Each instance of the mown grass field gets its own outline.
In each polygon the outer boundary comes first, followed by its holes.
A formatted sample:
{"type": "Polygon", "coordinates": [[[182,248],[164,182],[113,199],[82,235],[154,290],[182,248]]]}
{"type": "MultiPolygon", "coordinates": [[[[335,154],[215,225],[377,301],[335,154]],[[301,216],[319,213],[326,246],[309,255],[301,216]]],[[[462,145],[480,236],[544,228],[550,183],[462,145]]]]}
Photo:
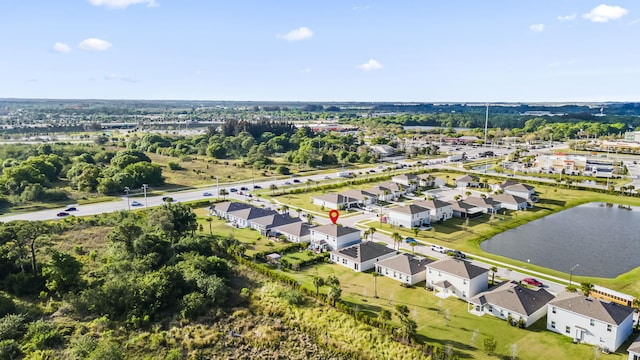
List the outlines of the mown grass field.
{"type": "MultiPolygon", "coordinates": [[[[395,313],[395,306],[401,303],[409,307],[412,318],[418,323],[418,333],[421,339],[429,343],[453,347],[456,354],[462,359],[468,358],[479,359],[512,358],[514,345],[518,359],[593,359],[595,349],[589,345],[574,345],[571,338],[547,331],[544,318],[526,330],[510,326],[507,322],[488,315],[480,317],[468,312],[466,302],[452,298],[440,299],[424,288],[424,282],[413,288],[404,288],[395,280],[385,277],[377,277],[377,293],[379,298],[374,298],[374,286],[372,273],[358,273],[337,264],[322,264],[309,267],[299,272],[287,272],[287,275],[293,277],[304,287],[315,290],[312,281],[314,276],[327,277],[331,275],[338,277],[343,291],[342,298],[344,302],[372,315],[378,315],[383,308],[395,313]],[[493,336],[497,341],[496,355],[485,355],[482,341],[489,336],[493,336]]],[[[626,354],[621,352],[605,356],[608,359],[626,359],[626,354]]],[[[392,323],[399,327],[399,321],[394,314],[392,323]]],[[[320,291],[325,294],[328,288],[323,286],[320,291]]],[[[620,349],[626,349],[627,344],[620,349]]]]}

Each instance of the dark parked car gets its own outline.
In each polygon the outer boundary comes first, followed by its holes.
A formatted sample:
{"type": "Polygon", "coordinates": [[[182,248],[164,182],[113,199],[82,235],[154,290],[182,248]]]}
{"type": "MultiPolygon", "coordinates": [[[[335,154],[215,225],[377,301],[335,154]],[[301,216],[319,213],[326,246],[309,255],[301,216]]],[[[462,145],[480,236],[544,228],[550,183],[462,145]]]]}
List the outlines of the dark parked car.
{"type": "Polygon", "coordinates": [[[460,251],[458,250],[449,250],[447,254],[456,258],[462,259],[466,258],[466,255],[460,251]]]}
{"type": "Polygon", "coordinates": [[[69,207],[64,210],[66,212],[74,211],[77,211],[77,208],[75,207],[69,207]]]}
{"type": "Polygon", "coordinates": [[[231,188],[230,191],[230,192],[234,193],[232,192],[236,192],[239,190],[235,188],[231,188]]]}
{"type": "Polygon", "coordinates": [[[64,217],[69,215],[69,213],[67,212],[60,212],[55,215],[59,217],[64,217]]]}
{"type": "Polygon", "coordinates": [[[298,179],[294,179],[293,182],[295,183],[299,183],[302,182],[298,179]]]}
{"type": "Polygon", "coordinates": [[[244,187],[244,186],[239,189],[243,191],[247,191],[250,189],[248,187],[244,187]]]}
{"type": "Polygon", "coordinates": [[[256,189],[261,189],[261,186],[257,185],[254,185],[253,188],[256,189]]]}
{"type": "Polygon", "coordinates": [[[524,283],[528,285],[539,287],[543,287],[543,283],[538,280],[534,278],[525,278],[521,281],[524,283]]]}

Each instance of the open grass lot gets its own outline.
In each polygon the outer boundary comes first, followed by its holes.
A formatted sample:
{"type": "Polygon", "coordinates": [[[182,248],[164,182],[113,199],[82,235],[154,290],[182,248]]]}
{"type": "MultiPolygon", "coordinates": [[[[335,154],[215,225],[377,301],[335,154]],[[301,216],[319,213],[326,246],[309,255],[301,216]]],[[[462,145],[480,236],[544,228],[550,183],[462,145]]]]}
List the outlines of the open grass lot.
{"type": "MultiPolygon", "coordinates": [[[[488,315],[481,317],[468,313],[466,302],[452,298],[440,299],[431,292],[423,288],[424,282],[413,288],[404,288],[397,281],[384,277],[377,277],[377,291],[379,298],[375,299],[372,273],[358,273],[336,264],[319,264],[305,269],[299,272],[287,272],[288,276],[295,278],[301,285],[310,289],[314,289],[312,282],[314,276],[326,277],[333,274],[339,278],[343,290],[342,298],[347,304],[356,305],[360,310],[377,315],[383,308],[395,313],[395,306],[399,304],[407,305],[418,325],[418,333],[426,342],[452,346],[461,359],[469,358],[480,359],[510,358],[512,354],[512,345],[517,346],[517,359],[594,359],[594,348],[589,345],[574,345],[571,338],[545,330],[545,318],[528,329],[520,329],[510,326],[507,322],[488,315]],[[482,342],[486,336],[494,336],[497,341],[496,355],[489,356],[484,353],[482,342]]],[[[617,353],[605,356],[608,359],[626,359],[626,354],[617,353]]],[[[394,315],[393,322],[397,327],[399,323],[394,315]]],[[[328,287],[322,287],[320,291],[326,293],[328,287]]],[[[621,349],[626,349],[627,343],[621,349]]]]}

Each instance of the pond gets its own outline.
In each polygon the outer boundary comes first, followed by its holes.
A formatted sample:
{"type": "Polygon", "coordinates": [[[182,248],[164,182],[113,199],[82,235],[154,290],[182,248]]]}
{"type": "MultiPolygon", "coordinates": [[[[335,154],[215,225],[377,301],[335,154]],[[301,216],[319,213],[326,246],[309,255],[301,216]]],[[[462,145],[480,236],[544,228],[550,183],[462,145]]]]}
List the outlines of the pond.
{"type": "Polygon", "coordinates": [[[612,278],[640,266],[640,208],[623,205],[600,203],[588,203],[531,222],[497,235],[481,243],[481,249],[491,253],[568,273],[574,265],[579,264],[573,271],[573,275],[579,275],[612,278]]]}

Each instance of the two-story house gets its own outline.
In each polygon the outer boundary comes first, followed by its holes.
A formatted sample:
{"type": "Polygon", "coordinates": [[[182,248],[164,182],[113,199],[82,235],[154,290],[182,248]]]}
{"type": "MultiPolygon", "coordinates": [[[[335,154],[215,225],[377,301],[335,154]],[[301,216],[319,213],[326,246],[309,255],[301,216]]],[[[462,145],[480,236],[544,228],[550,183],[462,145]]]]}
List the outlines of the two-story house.
{"type": "Polygon", "coordinates": [[[431,222],[444,221],[453,218],[453,205],[450,203],[433,198],[435,199],[420,200],[413,203],[424,208],[429,209],[430,213],[430,218],[431,222]]]}
{"type": "Polygon", "coordinates": [[[421,206],[411,204],[409,205],[396,207],[389,210],[388,214],[387,223],[398,226],[408,228],[419,227],[423,225],[430,224],[430,210],[421,206]]]}
{"type": "Polygon", "coordinates": [[[310,229],[310,238],[315,247],[325,247],[331,250],[337,250],[361,242],[361,233],[359,229],[335,224],[329,224],[320,226],[310,229]]]}
{"type": "Polygon", "coordinates": [[[427,270],[426,285],[428,289],[433,289],[436,293],[436,295],[445,298],[451,296],[455,296],[463,300],[467,300],[488,288],[488,274],[489,270],[472,264],[470,262],[449,257],[426,265],[427,270]]]}

